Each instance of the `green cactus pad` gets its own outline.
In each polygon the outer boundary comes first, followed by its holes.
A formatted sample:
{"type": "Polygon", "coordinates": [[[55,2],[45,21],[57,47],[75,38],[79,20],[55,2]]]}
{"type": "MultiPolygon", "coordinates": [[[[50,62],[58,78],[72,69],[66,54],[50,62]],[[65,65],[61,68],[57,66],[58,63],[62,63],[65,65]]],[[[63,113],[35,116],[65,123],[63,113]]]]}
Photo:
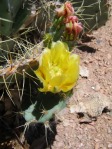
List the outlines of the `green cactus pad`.
{"type": "Polygon", "coordinates": [[[34,115],[33,112],[36,108],[37,102],[31,105],[28,109],[23,112],[23,116],[27,122],[35,121],[35,120],[39,123],[46,123],[44,122],[51,120],[49,119],[53,118],[53,116],[66,107],[66,101],[68,101],[64,99],[64,100],[59,101],[59,103],[49,110],[48,111],[47,109],[45,114],[40,113],[40,118],[39,119],[37,118],[38,112],[36,116],[36,112],[34,115]]]}
{"type": "Polygon", "coordinates": [[[1,0],[0,3],[0,19],[1,17],[0,22],[0,34],[5,35],[7,36],[11,34],[12,29],[14,21],[15,18],[18,11],[19,10],[22,3],[22,0],[1,0]]]}
{"type": "Polygon", "coordinates": [[[75,0],[74,6],[76,10],[77,8],[80,19],[83,19],[82,22],[85,28],[85,31],[89,31],[95,29],[96,29],[105,24],[108,19],[109,9],[107,3],[107,1],[103,0],[83,0],[85,1],[81,0],[75,0]]]}
{"type": "Polygon", "coordinates": [[[27,122],[31,122],[36,120],[39,123],[45,123],[45,122],[50,120],[55,115],[60,111],[66,107],[67,102],[69,99],[71,95],[71,91],[67,92],[66,94],[64,93],[56,93],[56,94],[48,92],[46,93],[39,92],[36,85],[32,82],[30,82],[30,87],[32,88],[30,91],[29,84],[28,86],[29,82],[28,79],[26,82],[24,94],[22,102],[22,106],[23,116],[27,122]],[[31,96],[27,93],[31,92],[32,94],[32,96],[31,96]]]}

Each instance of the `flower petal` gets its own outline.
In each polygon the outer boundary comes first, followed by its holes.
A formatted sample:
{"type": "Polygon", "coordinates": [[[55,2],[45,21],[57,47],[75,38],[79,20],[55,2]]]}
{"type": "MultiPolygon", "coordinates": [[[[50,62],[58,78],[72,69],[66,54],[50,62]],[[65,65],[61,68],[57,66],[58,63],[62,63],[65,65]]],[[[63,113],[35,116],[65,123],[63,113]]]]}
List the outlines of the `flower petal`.
{"type": "Polygon", "coordinates": [[[36,75],[43,84],[43,88],[38,89],[43,92],[52,91],[50,92],[56,93],[54,92],[59,92],[61,91],[66,92],[72,89],[75,84],[76,84],[79,74],[79,56],[75,55],[77,54],[71,54],[68,50],[68,45],[60,41],[56,42],[53,42],[51,49],[46,48],[43,52],[40,58],[39,63],[39,68],[35,71],[34,71],[36,75]]]}

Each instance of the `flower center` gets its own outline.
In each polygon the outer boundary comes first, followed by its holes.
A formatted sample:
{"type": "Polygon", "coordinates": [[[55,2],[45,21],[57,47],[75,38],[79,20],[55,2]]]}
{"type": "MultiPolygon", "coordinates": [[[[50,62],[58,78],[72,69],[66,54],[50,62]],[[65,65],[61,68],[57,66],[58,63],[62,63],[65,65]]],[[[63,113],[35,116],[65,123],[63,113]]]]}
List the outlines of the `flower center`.
{"type": "Polygon", "coordinates": [[[60,76],[62,74],[62,70],[57,66],[53,66],[55,65],[51,66],[50,73],[52,78],[58,76],[60,76]]]}

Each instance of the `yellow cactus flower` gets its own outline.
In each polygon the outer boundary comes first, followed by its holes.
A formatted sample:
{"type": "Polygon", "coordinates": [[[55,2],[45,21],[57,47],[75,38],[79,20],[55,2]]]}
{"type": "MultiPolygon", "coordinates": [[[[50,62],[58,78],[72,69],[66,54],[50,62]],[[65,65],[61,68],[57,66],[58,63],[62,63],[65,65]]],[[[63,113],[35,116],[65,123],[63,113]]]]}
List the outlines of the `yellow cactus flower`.
{"type": "Polygon", "coordinates": [[[72,89],[76,83],[79,75],[79,56],[75,54],[71,54],[69,51],[67,44],[64,43],[60,41],[56,41],[58,42],[53,42],[51,46],[51,49],[45,48],[41,55],[39,62],[39,68],[35,71],[34,71],[36,75],[42,83],[43,84],[43,88],[38,89],[42,92],[51,92],[56,93],[61,91],[66,92],[72,89]]]}

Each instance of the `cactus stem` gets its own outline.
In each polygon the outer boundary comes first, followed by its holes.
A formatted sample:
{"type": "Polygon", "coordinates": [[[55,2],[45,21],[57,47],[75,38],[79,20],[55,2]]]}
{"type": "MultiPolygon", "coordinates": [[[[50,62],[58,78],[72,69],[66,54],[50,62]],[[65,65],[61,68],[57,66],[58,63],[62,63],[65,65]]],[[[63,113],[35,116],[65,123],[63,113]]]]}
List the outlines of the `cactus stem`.
{"type": "Polygon", "coordinates": [[[23,77],[23,74],[28,74],[28,72],[32,71],[33,67],[38,67],[38,58],[39,54],[35,59],[29,59],[22,61],[24,59],[20,59],[17,65],[17,61],[15,64],[14,62],[12,66],[7,66],[9,67],[0,69],[0,88],[3,88],[4,82],[6,87],[6,84],[14,83],[15,82],[15,78],[14,77],[12,78],[13,74],[16,74],[16,77],[20,79],[23,77]],[[11,77],[12,79],[12,80],[10,83],[11,77]]]}
{"type": "Polygon", "coordinates": [[[61,110],[66,107],[66,99],[65,99],[61,101],[60,101],[58,105],[54,106],[52,109],[48,110],[46,114],[45,114],[41,117],[40,118],[38,121],[38,123],[44,123],[53,117],[53,115],[57,113],[61,110]]]}

